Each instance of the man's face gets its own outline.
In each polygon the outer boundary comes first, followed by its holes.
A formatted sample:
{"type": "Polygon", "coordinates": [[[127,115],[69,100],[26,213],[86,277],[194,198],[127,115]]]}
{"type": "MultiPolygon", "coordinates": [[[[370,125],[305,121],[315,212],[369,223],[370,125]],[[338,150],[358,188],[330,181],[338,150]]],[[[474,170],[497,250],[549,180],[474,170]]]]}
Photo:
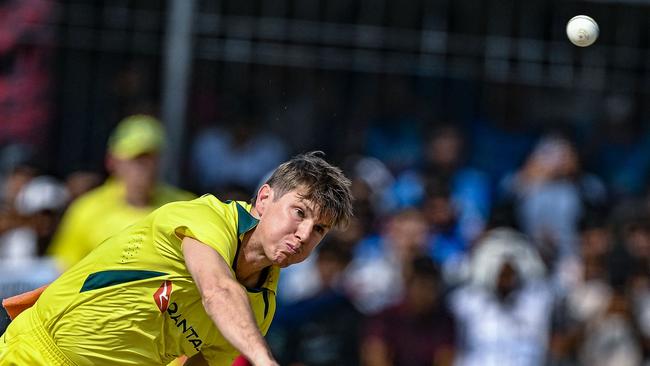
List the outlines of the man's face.
{"type": "Polygon", "coordinates": [[[127,192],[137,196],[148,197],[155,184],[157,175],[159,159],[158,154],[150,153],[142,154],[132,159],[114,159],[114,173],[119,179],[123,181],[126,186],[127,192]]]}
{"type": "Polygon", "coordinates": [[[260,190],[256,204],[256,209],[260,215],[260,220],[256,229],[262,244],[266,257],[275,265],[285,267],[305,260],[327,233],[330,227],[327,221],[320,217],[318,207],[312,202],[300,197],[305,189],[299,188],[291,191],[277,198],[274,191],[266,184],[260,190]]]}
{"type": "Polygon", "coordinates": [[[513,292],[519,287],[520,280],[516,269],[514,265],[508,262],[505,262],[500,269],[499,274],[497,280],[496,288],[497,294],[500,299],[504,300],[513,292]]]}

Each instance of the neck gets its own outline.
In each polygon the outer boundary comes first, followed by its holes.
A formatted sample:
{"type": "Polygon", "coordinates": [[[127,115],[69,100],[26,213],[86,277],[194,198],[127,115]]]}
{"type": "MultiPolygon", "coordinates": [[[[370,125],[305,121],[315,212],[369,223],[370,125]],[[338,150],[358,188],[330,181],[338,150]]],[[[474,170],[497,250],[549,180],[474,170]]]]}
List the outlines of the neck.
{"type": "Polygon", "coordinates": [[[131,206],[140,207],[145,207],[149,206],[150,202],[150,200],[148,196],[137,194],[130,194],[127,190],[126,196],[126,200],[131,206]]]}
{"type": "MultiPolygon", "coordinates": [[[[236,276],[238,281],[248,287],[253,287],[258,283],[260,275],[263,269],[271,265],[271,263],[266,256],[261,242],[256,235],[257,230],[256,228],[243,235],[241,245],[237,259],[236,276]]],[[[251,211],[254,217],[259,217],[254,207],[251,211]]]]}

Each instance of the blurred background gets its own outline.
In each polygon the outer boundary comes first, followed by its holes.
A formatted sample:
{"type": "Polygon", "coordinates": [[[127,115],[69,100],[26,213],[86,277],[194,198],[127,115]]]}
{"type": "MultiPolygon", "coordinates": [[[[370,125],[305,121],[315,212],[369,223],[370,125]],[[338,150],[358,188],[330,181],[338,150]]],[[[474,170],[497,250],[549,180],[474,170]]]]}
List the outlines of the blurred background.
{"type": "Polygon", "coordinates": [[[268,338],[283,365],[650,365],[650,2],[643,0],[459,0],[255,1],[242,0],[92,1],[0,0],[0,298],[46,284],[109,235],[168,201],[212,192],[222,199],[249,199],[264,177],[280,162],[301,151],[322,150],[353,179],[356,218],[347,230],[331,233],[315,257],[282,273],[277,316],[268,338]],[[593,46],[578,49],[566,39],[565,23],[576,14],[588,14],[600,24],[600,37],[593,46]],[[165,131],[150,127],[149,115],[159,119],[165,131]],[[128,116],[135,116],[135,127],[120,127],[128,116]]]}

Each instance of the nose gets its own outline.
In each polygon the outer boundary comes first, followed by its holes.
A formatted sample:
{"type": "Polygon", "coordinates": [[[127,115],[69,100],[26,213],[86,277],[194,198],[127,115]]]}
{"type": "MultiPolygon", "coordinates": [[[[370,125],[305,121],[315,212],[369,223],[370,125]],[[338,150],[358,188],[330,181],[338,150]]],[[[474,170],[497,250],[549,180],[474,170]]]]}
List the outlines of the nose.
{"type": "Polygon", "coordinates": [[[295,235],[301,243],[302,245],[308,239],[313,229],[314,223],[310,220],[303,220],[298,226],[296,230],[295,235]]]}

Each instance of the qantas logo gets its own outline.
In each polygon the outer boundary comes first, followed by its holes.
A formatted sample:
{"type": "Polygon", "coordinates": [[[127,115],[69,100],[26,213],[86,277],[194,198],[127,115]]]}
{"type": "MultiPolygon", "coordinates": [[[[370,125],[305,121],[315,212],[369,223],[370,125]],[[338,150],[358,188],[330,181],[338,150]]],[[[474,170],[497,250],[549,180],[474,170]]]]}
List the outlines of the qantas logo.
{"type": "Polygon", "coordinates": [[[162,313],[166,312],[168,308],[170,300],[170,296],[172,289],[172,281],[166,279],[161,285],[158,290],[154,293],[153,297],[156,304],[161,312],[162,313]]]}
{"type": "Polygon", "coordinates": [[[167,310],[168,315],[174,322],[177,327],[182,333],[189,343],[190,342],[196,351],[200,351],[200,348],[203,342],[198,333],[192,325],[188,324],[187,320],[180,312],[179,306],[176,302],[172,302],[169,306],[167,310]]]}
{"type": "Polygon", "coordinates": [[[168,280],[165,280],[153,295],[154,301],[162,313],[167,313],[187,341],[190,342],[195,350],[199,351],[203,342],[198,333],[194,328],[180,312],[179,305],[175,302],[170,302],[170,297],[172,290],[172,281],[168,280]]]}

